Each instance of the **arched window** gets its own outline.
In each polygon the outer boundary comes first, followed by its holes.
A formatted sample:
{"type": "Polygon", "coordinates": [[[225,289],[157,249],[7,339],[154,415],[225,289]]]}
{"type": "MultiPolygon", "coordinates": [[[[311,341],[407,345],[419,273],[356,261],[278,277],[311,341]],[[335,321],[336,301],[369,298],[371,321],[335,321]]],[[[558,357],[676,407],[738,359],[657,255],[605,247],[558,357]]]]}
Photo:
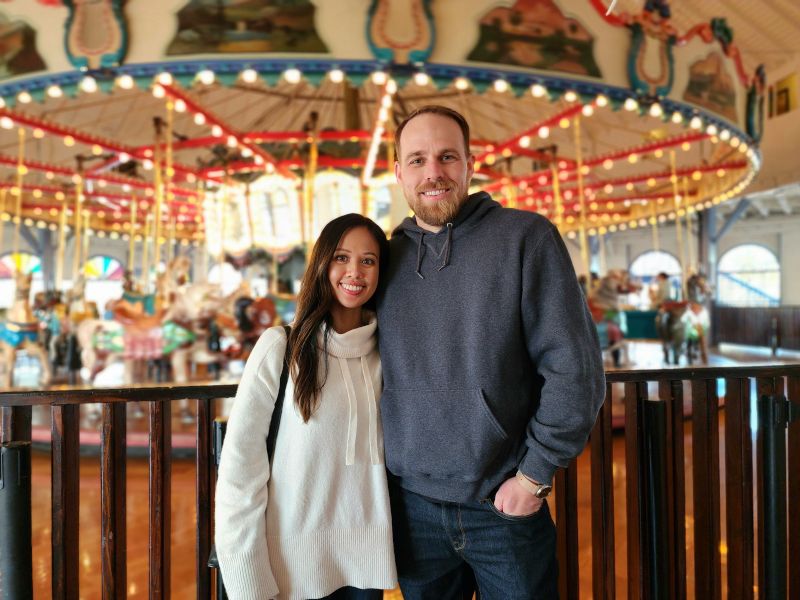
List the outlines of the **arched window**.
{"type": "Polygon", "coordinates": [[[717,300],[719,304],[731,306],[778,306],[780,302],[780,265],[775,255],[767,248],[754,244],[743,244],[730,249],[720,258],[718,265],[718,279],[717,300]]]}
{"type": "Polygon", "coordinates": [[[668,252],[652,250],[640,254],[631,264],[629,270],[631,278],[638,280],[644,285],[640,291],[630,295],[629,303],[641,309],[647,309],[651,307],[651,302],[649,293],[651,286],[655,284],[656,275],[663,272],[669,276],[670,286],[670,298],[675,299],[680,299],[682,270],[680,263],[676,257],[668,252]]]}
{"type": "Polygon", "coordinates": [[[40,257],[27,252],[21,252],[15,253],[9,252],[0,256],[0,308],[9,308],[14,300],[14,291],[16,286],[14,275],[19,268],[24,274],[32,273],[31,295],[29,300],[32,304],[35,294],[44,290],[44,284],[40,257]]]}
{"type": "Polygon", "coordinates": [[[112,257],[104,255],[96,255],[87,260],[84,266],[84,272],[86,280],[84,294],[87,301],[94,302],[101,314],[102,314],[108,301],[120,299],[123,293],[123,284],[124,268],[120,261],[112,257]]]}

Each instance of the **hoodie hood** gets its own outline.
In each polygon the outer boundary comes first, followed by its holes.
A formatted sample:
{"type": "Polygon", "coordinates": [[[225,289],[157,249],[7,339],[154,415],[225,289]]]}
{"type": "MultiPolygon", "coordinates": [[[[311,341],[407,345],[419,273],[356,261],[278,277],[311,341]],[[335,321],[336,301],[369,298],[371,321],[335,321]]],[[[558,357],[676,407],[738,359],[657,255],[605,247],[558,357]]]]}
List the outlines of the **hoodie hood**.
{"type": "Polygon", "coordinates": [[[404,234],[417,243],[417,253],[416,274],[422,279],[421,267],[425,254],[427,244],[442,258],[438,271],[448,267],[452,251],[452,242],[481,221],[489,211],[501,208],[500,204],[492,199],[488,193],[480,191],[469,195],[453,221],[448,223],[435,233],[425,230],[418,225],[415,217],[406,217],[395,229],[392,233],[392,237],[404,234]]]}

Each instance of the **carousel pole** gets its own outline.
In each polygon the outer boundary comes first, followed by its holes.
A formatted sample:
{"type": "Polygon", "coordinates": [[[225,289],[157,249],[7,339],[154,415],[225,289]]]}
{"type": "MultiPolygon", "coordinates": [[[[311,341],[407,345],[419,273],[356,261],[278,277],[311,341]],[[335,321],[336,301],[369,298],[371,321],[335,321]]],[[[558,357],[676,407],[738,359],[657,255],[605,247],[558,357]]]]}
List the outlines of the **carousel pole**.
{"type": "Polygon", "coordinates": [[[173,212],[173,197],[172,184],[174,175],[173,158],[173,136],[174,114],[174,102],[170,97],[166,103],[166,110],[167,114],[166,125],[166,146],[164,187],[165,189],[164,195],[167,203],[168,221],[168,240],[166,254],[166,261],[168,265],[171,261],[174,253],[175,229],[175,216],[173,212]]]}
{"type": "Polygon", "coordinates": [[[657,220],[655,203],[652,200],[649,202],[651,210],[651,217],[650,217],[652,228],[653,248],[657,253],[660,249],[660,244],[658,228],[658,220],[657,220]]]}
{"type": "Polygon", "coordinates": [[[557,163],[555,160],[551,164],[552,181],[555,215],[555,223],[560,233],[563,228],[563,208],[560,190],[560,184],[557,163]]]}
{"type": "Polygon", "coordinates": [[[90,212],[87,210],[84,216],[83,228],[84,232],[83,238],[82,259],[81,264],[84,275],[86,275],[88,258],[90,231],[90,212]]]}
{"type": "Polygon", "coordinates": [[[13,245],[13,252],[12,256],[16,266],[16,270],[19,271],[19,264],[17,258],[19,250],[20,238],[20,232],[22,217],[22,207],[23,179],[26,169],[24,162],[25,129],[20,127],[18,130],[18,158],[16,182],[16,197],[14,221],[15,226],[14,230],[13,245]]]}
{"type": "Polygon", "coordinates": [[[158,118],[154,119],[155,134],[154,157],[154,185],[155,189],[154,218],[154,241],[153,264],[158,272],[161,256],[161,246],[162,224],[161,220],[164,198],[164,191],[162,173],[162,152],[161,145],[163,137],[162,134],[162,128],[163,122],[158,118]]]}
{"type": "Polygon", "coordinates": [[[2,188],[0,191],[0,253],[3,249],[5,224],[1,217],[4,213],[6,209],[7,188],[2,188]]]}
{"type": "MultiPolygon", "coordinates": [[[[309,160],[304,183],[303,204],[301,212],[301,218],[303,221],[303,236],[302,240],[307,250],[313,241],[313,211],[314,181],[316,174],[318,163],[318,121],[316,113],[312,113],[310,117],[309,144],[309,160]]],[[[363,197],[362,199],[362,213],[363,211],[363,197]]]]}
{"type": "Polygon", "coordinates": [[[691,271],[696,271],[696,265],[694,248],[692,243],[691,220],[688,208],[689,208],[688,183],[687,178],[683,177],[682,183],[683,189],[683,196],[685,200],[686,208],[685,214],[686,218],[686,240],[688,252],[688,257],[689,267],[691,271]]]}
{"type": "Polygon", "coordinates": [[[270,295],[277,295],[279,290],[278,289],[278,274],[279,276],[277,252],[273,257],[270,267],[271,274],[270,281],[269,289],[270,287],[270,295]]]}
{"type": "Polygon", "coordinates": [[[150,225],[152,214],[150,213],[145,215],[144,222],[144,226],[142,240],[143,247],[142,266],[142,283],[141,287],[144,294],[149,293],[149,249],[150,243],[149,239],[150,235],[150,225]]]}
{"type": "Polygon", "coordinates": [[[362,182],[361,187],[361,209],[360,211],[363,216],[368,216],[369,206],[369,189],[368,185],[362,182]]]}
{"type": "Polygon", "coordinates": [[[223,267],[225,260],[225,250],[227,219],[227,213],[229,206],[230,182],[230,175],[226,168],[226,175],[225,184],[219,207],[220,212],[219,221],[221,225],[220,242],[220,249],[218,259],[219,282],[222,286],[223,271],[223,267]]]}
{"type": "Polygon", "coordinates": [[[682,220],[678,213],[681,205],[681,198],[678,189],[678,180],[676,172],[676,159],[675,150],[670,150],[670,161],[671,173],[670,180],[672,185],[674,208],[676,216],[676,238],[681,266],[682,272],[682,283],[685,283],[687,267],[683,241],[682,220]]]}
{"type": "Polygon", "coordinates": [[[65,257],[66,239],[67,207],[67,199],[65,194],[62,202],[62,206],[59,217],[58,244],[56,264],[56,277],[55,275],[56,290],[61,291],[63,286],[64,262],[65,257]]]}
{"type": "Polygon", "coordinates": [[[576,116],[574,120],[576,155],[576,164],[578,176],[578,188],[580,212],[580,243],[584,274],[588,274],[589,268],[588,245],[586,230],[586,212],[583,173],[583,164],[581,144],[580,116],[576,116]]]}
{"type": "Polygon", "coordinates": [[[255,246],[255,240],[252,211],[251,200],[250,183],[247,181],[245,188],[245,205],[247,218],[247,222],[249,241],[249,245],[251,248],[255,246]]]}
{"type": "Polygon", "coordinates": [[[607,269],[606,270],[607,261],[606,254],[605,235],[598,233],[599,251],[599,269],[600,273],[605,273],[607,269]]]}
{"type": "Polygon", "coordinates": [[[83,158],[79,156],[77,160],[78,167],[75,182],[75,202],[73,212],[74,224],[73,247],[73,254],[72,277],[73,285],[77,278],[80,270],[81,248],[81,238],[82,234],[81,227],[82,224],[81,219],[81,204],[83,200],[83,188],[84,184],[83,177],[83,158]]]}
{"type": "Polygon", "coordinates": [[[130,225],[129,230],[128,267],[131,274],[135,273],[135,235],[137,215],[137,208],[138,202],[135,194],[133,194],[130,203],[130,225]]]}

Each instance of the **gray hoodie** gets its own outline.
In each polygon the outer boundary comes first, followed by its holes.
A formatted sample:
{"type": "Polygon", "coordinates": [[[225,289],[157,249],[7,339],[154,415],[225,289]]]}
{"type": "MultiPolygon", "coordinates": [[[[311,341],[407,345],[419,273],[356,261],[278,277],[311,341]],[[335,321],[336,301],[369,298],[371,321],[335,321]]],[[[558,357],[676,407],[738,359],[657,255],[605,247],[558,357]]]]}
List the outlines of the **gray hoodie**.
{"type": "Polygon", "coordinates": [[[604,397],[604,373],[597,335],[564,243],[556,228],[546,219],[533,213],[503,208],[483,192],[470,195],[455,220],[434,234],[422,229],[409,217],[392,233],[389,272],[382,275],[378,299],[379,341],[385,383],[381,403],[387,467],[406,489],[441,501],[464,502],[489,498],[517,469],[540,482],[550,482],[556,468],[566,466],[584,447],[604,397]]]}

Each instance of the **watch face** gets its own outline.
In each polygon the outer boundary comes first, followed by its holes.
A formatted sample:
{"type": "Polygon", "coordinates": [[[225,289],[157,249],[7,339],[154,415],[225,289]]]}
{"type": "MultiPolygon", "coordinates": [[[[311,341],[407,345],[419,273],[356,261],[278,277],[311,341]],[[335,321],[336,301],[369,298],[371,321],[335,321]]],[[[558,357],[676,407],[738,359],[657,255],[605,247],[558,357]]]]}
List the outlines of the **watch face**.
{"type": "Polygon", "coordinates": [[[545,485],[541,485],[535,494],[535,496],[539,498],[543,498],[547,497],[550,493],[552,489],[552,486],[545,485]]]}

